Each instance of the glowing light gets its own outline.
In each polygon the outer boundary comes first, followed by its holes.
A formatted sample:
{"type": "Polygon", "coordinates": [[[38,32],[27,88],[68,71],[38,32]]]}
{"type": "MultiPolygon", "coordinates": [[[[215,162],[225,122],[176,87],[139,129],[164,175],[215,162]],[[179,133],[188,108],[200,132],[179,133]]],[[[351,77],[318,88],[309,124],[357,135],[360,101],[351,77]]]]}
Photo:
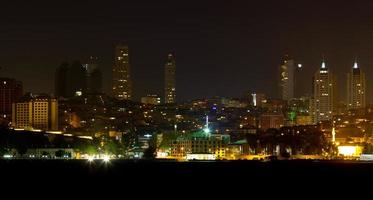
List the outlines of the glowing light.
{"type": "Polygon", "coordinates": [[[302,68],[302,64],[298,64],[298,68],[302,68]]]}
{"type": "Polygon", "coordinates": [[[338,150],[339,154],[343,155],[344,156],[360,156],[360,155],[362,152],[362,147],[358,146],[338,146],[338,150]]]}
{"type": "Polygon", "coordinates": [[[104,155],[103,157],[103,161],[106,163],[108,163],[110,160],[110,156],[108,155],[104,155]]]}
{"type": "Polygon", "coordinates": [[[355,62],[353,68],[356,69],[358,68],[358,66],[357,62],[355,62]]]}
{"type": "Polygon", "coordinates": [[[87,159],[89,162],[93,162],[95,158],[93,157],[95,156],[88,156],[87,159]]]}
{"type": "Polygon", "coordinates": [[[208,128],[206,128],[202,130],[207,134],[211,132],[212,131],[208,128]]]}
{"type": "Polygon", "coordinates": [[[253,105],[256,106],[257,106],[257,100],[255,92],[253,95],[252,93],[253,101],[253,105]]]}
{"type": "Polygon", "coordinates": [[[321,68],[324,69],[326,68],[326,66],[325,62],[322,62],[322,64],[321,68]]]}

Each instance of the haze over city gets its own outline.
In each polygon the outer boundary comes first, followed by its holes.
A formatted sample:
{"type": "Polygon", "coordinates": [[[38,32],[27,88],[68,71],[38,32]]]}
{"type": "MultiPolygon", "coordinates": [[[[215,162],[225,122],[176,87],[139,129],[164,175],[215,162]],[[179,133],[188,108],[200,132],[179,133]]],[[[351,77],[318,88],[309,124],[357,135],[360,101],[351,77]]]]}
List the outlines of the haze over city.
{"type": "MultiPolygon", "coordinates": [[[[373,51],[372,30],[373,19],[370,15],[371,2],[338,2],[338,6],[332,1],[303,1],[286,4],[278,1],[252,2],[202,1],[197,4],[168,1],[154,3],[128,2],[85,3],[81,2],[55,4],[30,2],[16,3],[6,3],[2,4],[0,35],[0,63],[1,69],[0,74],[23,81],[25,91],[53,93],[54,71],[64,61],[80,60],[92,55],[99,57],[99,66],[104,75],[104,88],[106,92],[110,91],[111,79],[111,70],[114,58],[114,46],[119,43],[128,44],[130,51],[130,58],[135,100],[149,93],[162,94],[163,78],[163,65],[169,52],[176,54],[177,72],[178,101],[215,96],[240,97],[247,91],[265,92],[272,97],[278,97],[277,71],[284,55],[288,54],[294,58],[296,62],[304,64],[300,76],[305,80],[299,83],[299,95],[311,94],[312,74],[320,67],[323,54],[329,68],[337,73],[339,86],[344,87],[346,74],[351,67],[356,56],[360,65],[368,75],[372,73],[373,60],[371,55],[373,51]]],[[[340,89],[340,100],[345,100],[345,89],[340,89]]],[[[373,84],[373,80],[367,79],[367,90],[373,84]]],[[[368,93],[368,102],[373,94],[368,93]]]]}

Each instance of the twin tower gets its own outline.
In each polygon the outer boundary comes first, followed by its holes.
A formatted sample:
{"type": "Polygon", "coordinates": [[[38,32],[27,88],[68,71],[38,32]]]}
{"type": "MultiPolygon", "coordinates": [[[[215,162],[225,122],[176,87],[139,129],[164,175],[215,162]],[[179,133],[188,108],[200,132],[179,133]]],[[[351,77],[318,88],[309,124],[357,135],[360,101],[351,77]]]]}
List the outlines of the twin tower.
{"type": "MultiPolygon", "coordinates": [[[[115,47],[115,58],[114,65],[112,69],[112,95],[118,99],[125,100],[131,100],[133,96],[133,88],[130,69],[129,51],[128,46],[119,45],[115,47]]],[[[164,68],[164,103],[175,103],[176,93],[176,87],[175,89],[176,80],[175,76],[176,64],[174,56],[171,54],[169,54],[164,68]]]]}
{"type": "MultiPolygon", "coordinates": [[[[309,111],[314,123],[327,120],[331,120],[334,114],[336,114],[338,101],[337,100],[338,92],[336,78],[335,74],[329,69],[324,61],[323,61],[320,68],[316,72],[313,77],[312,88],[312,94],[310,101],[309,111]]],[[[355,61],[351,70],[347,75],[347,95],[346,104],[348,110],[355,109],[364,109],[366,105],[366,92],[365,73],[361,70],[356,61],[355,61]]],[[[295,64],[293,60],[286,57],[283,63],[280,67],[280,94],[283,100],[289,100],[294,98],[294,91],[297,84],[297,80],[295,74],[297,72],[295,64]]],[[[301,64],[296,67],[301,69],[301,64]]]]}

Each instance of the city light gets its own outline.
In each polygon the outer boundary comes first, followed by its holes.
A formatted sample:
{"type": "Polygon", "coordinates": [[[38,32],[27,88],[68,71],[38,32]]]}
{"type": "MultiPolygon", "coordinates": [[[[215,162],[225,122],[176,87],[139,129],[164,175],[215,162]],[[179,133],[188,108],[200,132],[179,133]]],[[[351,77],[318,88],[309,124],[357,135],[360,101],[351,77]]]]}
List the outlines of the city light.
{"type": "Polygon", "coordinates": [[[108,163],[110,160],[110,156],[108,155],[104,155],[103,157],[103,161],[106,163],[108,163]]]}

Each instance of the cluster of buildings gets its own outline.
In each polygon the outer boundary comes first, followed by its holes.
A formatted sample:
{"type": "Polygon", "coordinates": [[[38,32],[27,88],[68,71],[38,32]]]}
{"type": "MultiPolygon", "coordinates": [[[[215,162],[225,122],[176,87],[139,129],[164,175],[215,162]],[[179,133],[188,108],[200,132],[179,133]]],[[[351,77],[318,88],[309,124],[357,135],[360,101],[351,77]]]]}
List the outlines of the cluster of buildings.
{"type": "Polygon", "coordinates": [[[133,101],[133,85],[131,73],[129,46],[117,45],[114,51],[115,56],[112,71],[112,85],[110,95],[104,94],[102,90],[102,74],[99,68],[99,59],[93,55],[83,62],[63,63],[55,70],[55,94],[51,96],[44,94],[23,94],[22,83],[12,79],[4,78],[0,79],[0,112],[2,121],[14,129],[44,131],[61,131],[68,134],[102,138],[102,144],[109,139],[129,142],[128,148],[135,153],[142,152],[154,145],[154,140],[167,141],[165,147],[157,146],[158,157],[193,159],[234,159],[241,155],[258,154],[252,148],[248,148],[247,137],[265,133],[269,130],[295,126],[318,126],[328,139],[337,145],[360,145],[371,142],[373,111],[366,103],[365,75],[356,61],[347,76],[347,99],[344,105],[337,101],[337,88],[336,77],[323,60],[320,68],[316,71],[312,79],[312,96],[300,97],[295,92],[299,78],[298,71],[303,67],[287,56],[279,67],[279,78],[280,98],[274,99],[269,98],[263,93],[250,92],[239,98],[228,98],[216,97],[189,101],[176,104],[176,64],[174,55],[168,54],[164,66],[164,98],[154,93],[143,97],[140,102],[133,101]],[[171,139],[163,140],[171,135],[175,135],[171,139]],[[206,124],[206,115],[209,119],[206,124]]]}

